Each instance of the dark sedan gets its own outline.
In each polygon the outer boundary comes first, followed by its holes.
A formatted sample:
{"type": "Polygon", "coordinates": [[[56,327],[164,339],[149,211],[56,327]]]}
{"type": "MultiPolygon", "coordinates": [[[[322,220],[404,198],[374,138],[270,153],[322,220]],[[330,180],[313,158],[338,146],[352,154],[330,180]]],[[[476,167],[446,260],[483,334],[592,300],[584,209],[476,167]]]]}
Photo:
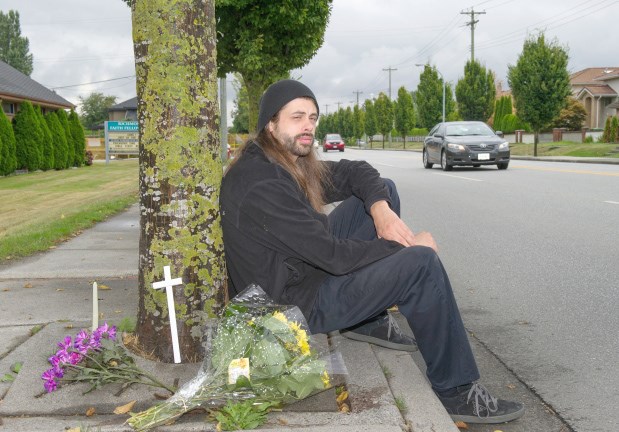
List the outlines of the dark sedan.
{"type": "Polygon", "coordinates": [[[453,166],[469,166],[478,167],[482,165],[496,165],[500,171],[508,168],[510,157],[509,143],[502,138],[500,132],[496,133],[485,123],[477,121],[460,121],[456,122],[438,123],[424,140],[423,157],[424,168],[432,168],[435,163],[440,165],[444,171],[450,171],[453,166]]]}

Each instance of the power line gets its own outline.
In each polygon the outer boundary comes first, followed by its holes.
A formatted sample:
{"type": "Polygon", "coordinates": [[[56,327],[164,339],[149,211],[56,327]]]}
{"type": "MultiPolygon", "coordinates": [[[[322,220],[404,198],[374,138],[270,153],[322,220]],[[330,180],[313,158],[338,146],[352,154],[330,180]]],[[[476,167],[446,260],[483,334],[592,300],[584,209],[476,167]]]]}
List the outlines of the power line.
{"type": "Polygon", "coordinates": [[[52,90],[62,89],[66,88],[77,87],[94,84],[96,84],[114,81],[124,79],[135,78],[136,76],[134,75],[130,75],[132,76],[128,76],[116,78],[105,80],[97,81],[86,83],[70,85],[53,87],[48,87],[52,90]]]}

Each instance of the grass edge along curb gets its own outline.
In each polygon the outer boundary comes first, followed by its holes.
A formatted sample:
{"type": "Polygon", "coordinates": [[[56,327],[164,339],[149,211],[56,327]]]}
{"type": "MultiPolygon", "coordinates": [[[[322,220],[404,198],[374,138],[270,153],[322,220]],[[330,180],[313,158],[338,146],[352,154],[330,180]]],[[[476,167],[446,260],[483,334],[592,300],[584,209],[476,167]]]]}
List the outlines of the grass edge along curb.
{"type": "Polygon", "coordinates": [[[23,258],[38,252],[45,251],[57,244],[68,239],[79,231],[90,227],[126,209],[137,202],[138,198],[133,194],[129,196],[124,196],[107,201],[91,205],[76,213],[66,217],[46,224],[28,228],[2,238],[0,245],[0,263],[5,263],[14,258],[23,258]]]}

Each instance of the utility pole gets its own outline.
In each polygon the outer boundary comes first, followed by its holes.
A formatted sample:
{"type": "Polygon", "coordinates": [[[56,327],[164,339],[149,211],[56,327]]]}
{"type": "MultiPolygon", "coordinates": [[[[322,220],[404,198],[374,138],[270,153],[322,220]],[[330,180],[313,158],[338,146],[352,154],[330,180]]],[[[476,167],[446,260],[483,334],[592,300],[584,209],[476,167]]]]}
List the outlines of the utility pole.
{"type": "Polygon", "coordinates": [[[325,115],[328,115],[328,112],[329,104],[325,104],[325,115]]]}
{"type": "Polygon", "coordinates": [[[479,22],[480,21],[475,19],[475,15],[486,14],[486,12],[475,12],[473,8],[472,7],[470,11],[461,11],[461,14],[470,15],[471,17],[471,21],[465,24],[471,27],[471,62],[474,61],[474,36],[475,24],[479,22]]]}
{"type": "Polygon", "coordinates": [[[353,94],[356,94],[356,104],[358,107],[359,103],[359,94],[362,94],[363,92],[358,90],[357,91],[353,91],[353,94]]]}
{"type": "Polygon", "coordinates": [[[388,71],[389,73],[389,99],[391,102],[391,73],[392,71],[396,71],[397,69],[389,67],[390,68],[385,68],[381,69],[384,71],[388,71]]]}
{"type": "Polygon", "coordinates": [[[338,108],[338,112],[340,109],[340,105],[343,103],[341,102],[336,102],[338,108]]]}

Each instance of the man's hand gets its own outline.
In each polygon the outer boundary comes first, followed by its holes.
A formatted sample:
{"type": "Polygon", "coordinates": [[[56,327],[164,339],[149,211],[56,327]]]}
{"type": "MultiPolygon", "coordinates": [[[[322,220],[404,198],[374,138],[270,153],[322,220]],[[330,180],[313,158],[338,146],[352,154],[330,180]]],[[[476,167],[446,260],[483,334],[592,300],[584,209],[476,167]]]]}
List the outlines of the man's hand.
{"type": "Polygon", "coordinates": [[[389,206],[386,201],[378,201],[371,206],[370,213],[373,219],[378,237],[384,239],[396,241],[407,247],[418,245],[430,247],[437,252],[437,246],[431,234],[427,232],[422,232],[416,235],[411,231],[408,227],[389,206]]]}

